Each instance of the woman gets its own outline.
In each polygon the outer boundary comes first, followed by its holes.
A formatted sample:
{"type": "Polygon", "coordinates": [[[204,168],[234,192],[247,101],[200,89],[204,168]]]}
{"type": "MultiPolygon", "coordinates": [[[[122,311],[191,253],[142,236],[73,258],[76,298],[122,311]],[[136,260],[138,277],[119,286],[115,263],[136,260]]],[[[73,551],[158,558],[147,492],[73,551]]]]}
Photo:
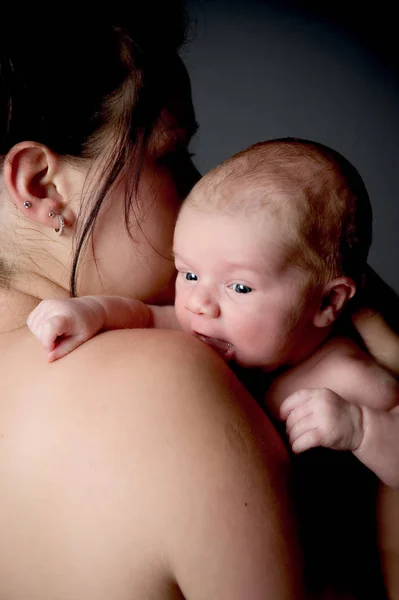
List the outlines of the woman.
{"type": "Polygon", "coordinates": [[[184,38],[184,13],[180,2],[144,3],[119,26],[65,23],[53,32],[38,21],[15,32],[10,24],[1,37],[1,54],[0,313],[1,440],[0,477],[0,597],[10,599],[83,598],[88,599],[208,598],[302,598],[301,559],[289,500],[287,454],[272,426],[221,360],[199,342],[179,333],[158,331],[117,331],[100,336],[55,365],[48,365],[25,324],[28,313],[44,297],[102,293],[128,295],[153,303],[173,300],[173,262],[169,259],[173,228],[179,204],[198,176],[187,150],[195,124],[188,79],[177,53],[184,38]]]}

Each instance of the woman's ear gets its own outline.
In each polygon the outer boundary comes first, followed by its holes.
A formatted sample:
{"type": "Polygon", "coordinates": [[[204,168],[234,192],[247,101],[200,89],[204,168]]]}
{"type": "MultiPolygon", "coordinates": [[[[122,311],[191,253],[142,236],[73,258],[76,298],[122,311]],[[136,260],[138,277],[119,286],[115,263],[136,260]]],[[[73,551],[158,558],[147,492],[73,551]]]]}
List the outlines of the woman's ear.
{"type": "Polygon", "coordinates": [[[354,295],[356,291],[356,285],[352,279],[348,277],[342,277],[334,280],[325,286],[323,290],[320,306],[313,319],[313,324],[317,327],[326,327],[332,324],[339,316],[343,310],[346,304],[354,295]]]}
{"type": "Polygon", "coordinates": [[[54,227],[54,216],[63,212],[64,201],[56,186],[58,172],[61,158],[44,145],[33,142],[21,142],[11,149],[6,158],[3,171],[4,181],[11,200],[18,210],[27,218],[43,226],[54,227]]]}

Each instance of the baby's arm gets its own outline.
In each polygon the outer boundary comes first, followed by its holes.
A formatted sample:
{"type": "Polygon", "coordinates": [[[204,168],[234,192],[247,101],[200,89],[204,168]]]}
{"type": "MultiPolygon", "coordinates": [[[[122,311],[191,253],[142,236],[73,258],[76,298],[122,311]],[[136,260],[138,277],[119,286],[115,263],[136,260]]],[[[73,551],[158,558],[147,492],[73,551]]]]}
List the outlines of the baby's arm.
{"type": "Polygon", "coordinates": [[[399,407],[398,405],[389,411],[374,410],[364,406],[360,407],[362,412],[362,423],[363,437],[361,442],[354,452],[354,455],[377,475],[382,482],[394,489],[399,489],[399,407]]]}
{"type": "Polygon", "coordinates": [[[388,369],[398,377],[399,373],[399,298],[395,291],[387,284],[368,266],[364,288],[354,297],[355,305],[352,311],[352,322],[362,338],[367,349],[380,364],[388,369]]]}
{"type": "Polygon", "coordinates": [[[281,416],[286,422],[287,433],[294,452],[299,453],[313,447],[321,446],[337,450],[349,450],[370,469],[387,485],[394,489],[399,489],[399,405],[388,411],[378,410],[348,402],[330,389],[316,388],[314,389],[303,389],[288,397],[281,406],[281,416]]]}
{"type": "Polygon", "coordinates": [[[79,298],[61,299],[51,299],[43,300],[29,315],[27,323],[31,331],[39,340],[48,352],[48,361],[52,362],[64,356],[101,331],[126,328],[142,328],[149,327],[175,329],[179,328],[174,312],[174,306],[149,306],[140,301],[130,298],[115,296],[84,296],[79,298]]]}
{"type": "Polygon", "coordinates": [[[274,410],[279,409],[280,418],[286,421],[287,432],[294,452],[302,452],[312,447],[323,446],[338,450],[350,450],[385,483],[394,488],[399,487],[399,384],[395,378],[359,349],[353,342],[340,338],[326,344],[308,360],[287,372],[273,383],[266,399],[274,404],[274,410]]]}
{"type": "Polygon", "coordinates": [[[382,314],[371,308],[364,307],[359,309],[352,314],[352,321],[355,327],[362,338],[364,343],[368,350],[379,363],[390,371],[397,377],[399,377],[399,337],[395,331],[388,325],[382,314]]]}

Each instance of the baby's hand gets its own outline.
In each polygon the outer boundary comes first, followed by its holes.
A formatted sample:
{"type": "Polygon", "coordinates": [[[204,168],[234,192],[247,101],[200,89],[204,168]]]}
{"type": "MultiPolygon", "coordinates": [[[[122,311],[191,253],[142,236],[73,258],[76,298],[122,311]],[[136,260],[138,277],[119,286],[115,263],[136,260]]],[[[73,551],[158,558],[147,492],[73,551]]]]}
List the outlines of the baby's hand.
{"type": "Polygon", "coordinates": [[[286,423],[286,429],[293,452],[300,453],[313,447],[321,446],[337,450],[344,450],[355,451],[359,446],[363,437],[363,421],[361,407],[346,401],[336,393],[328,389],[321,388],[319,389],[303,389],[294,393],[284,400],[280,408],[280,416],[286,423]]]}
{"type": "Polygon", "coordinates": [[[91,299],[84,298],[73,298],[69,299],[51,299],[43,300],[29,315],[27,324],[32,333],[36,336],[48,353],[48,361],[52,362],[64,356],[92,337],[102,329],[104,321],[104,312],[100,304],[91,299]]]}

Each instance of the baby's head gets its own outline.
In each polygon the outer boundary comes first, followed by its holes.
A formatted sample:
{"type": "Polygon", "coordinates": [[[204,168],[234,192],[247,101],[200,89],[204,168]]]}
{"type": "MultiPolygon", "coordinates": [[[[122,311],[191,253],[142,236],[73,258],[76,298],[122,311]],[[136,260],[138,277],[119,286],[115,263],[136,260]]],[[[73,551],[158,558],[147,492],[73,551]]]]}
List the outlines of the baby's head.
{"type": "Polygon", "coordinates": [[[179,272],[176,289],[176,313],[184,329],[196,333],[247,366],[263,366],[268,369],[300,360],[312,351],[327,335],[331,326],[361,282],[371,241],[371,207],[364,183],[355,168],[340,154],[320,144],[304,140],[287,138],[257,144],[235,155],[208,173],[195,187],[183,205],[175,231],[176,266],[179,272]]]}

